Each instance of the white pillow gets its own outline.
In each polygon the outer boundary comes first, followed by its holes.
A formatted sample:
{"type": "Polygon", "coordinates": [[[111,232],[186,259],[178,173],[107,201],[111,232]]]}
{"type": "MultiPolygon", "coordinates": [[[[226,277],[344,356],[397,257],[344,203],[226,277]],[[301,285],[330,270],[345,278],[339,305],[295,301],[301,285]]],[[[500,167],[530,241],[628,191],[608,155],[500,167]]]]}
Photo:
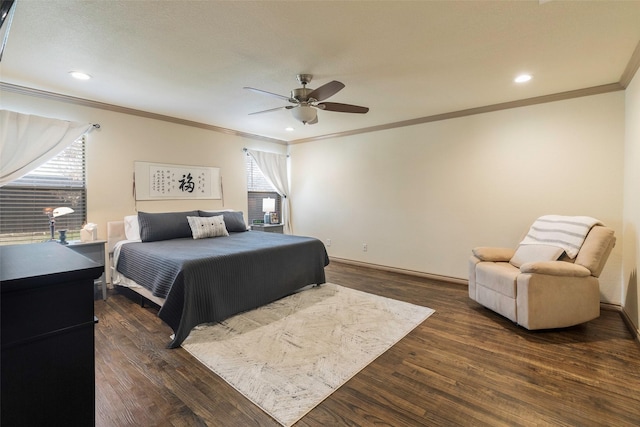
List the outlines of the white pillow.
{"type": "Polygon", "coordinates": [[[200,217],[186,216],[192,232],[193,239],[199,239],[213,237],[228,236],[229,234],[224,223],[224,219],[222,215],[207,217],[200,217]]]}
{"type": "Polygon", "coordinates": [[[563,252],[562,248],[556,246],[537,244],[526,244],[524,245],[520,244],[510,261],[511,264],[519,268],[523,264],[531,262],[550,261],[557,260],[563,252]]]}
{"type": "Polygon", "coordinates": [[[124,221],[125,235],[128,240],[141,240],[138,218],[138,215],[130,215],[124,217],[124,221]]]}

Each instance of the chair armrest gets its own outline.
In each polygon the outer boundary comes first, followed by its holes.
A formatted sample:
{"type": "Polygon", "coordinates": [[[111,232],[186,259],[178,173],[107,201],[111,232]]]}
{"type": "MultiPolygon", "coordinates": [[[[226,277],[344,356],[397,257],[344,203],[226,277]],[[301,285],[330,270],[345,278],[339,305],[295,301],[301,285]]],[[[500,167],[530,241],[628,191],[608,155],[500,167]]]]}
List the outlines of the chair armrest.
{"type": "Polygon", "coordinates": [[[520,268],[521,273],[529,273],[550,275],[557,276],[582,277],[587,277],[591,275],[590,270],[583,266],[563,261],[544,261],[540,262],[532,262],[523,264],[520,268]]]}
{"type": "Polygon", "coordinates": [[[492,247],[477,247],[472,250],[473,255],[482,261],[497,262],[508,262],[513,256],[516,250],[512,248],[492,247]]]}

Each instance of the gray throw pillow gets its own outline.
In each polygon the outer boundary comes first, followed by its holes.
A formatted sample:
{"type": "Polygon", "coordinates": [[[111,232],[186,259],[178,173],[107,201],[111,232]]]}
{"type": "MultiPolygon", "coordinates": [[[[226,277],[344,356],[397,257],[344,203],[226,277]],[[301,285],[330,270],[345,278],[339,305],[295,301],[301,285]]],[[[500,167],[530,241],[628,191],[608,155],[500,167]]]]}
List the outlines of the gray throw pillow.
{"type": "Polygon", "coordinates": [[[242,232],[247,231],[247,227],[243,217],[243,213],[240,211],[233,211],[211,212],[204,211],[200,210],[198,214],[202,217],[220,216],[221,215],[223,216],[225,225],[228,232],[242,232]]]}
{"type": "Polygon", "coordinates": [[[141,238],[142,242],[149,242],[188,237],[192,237],[192,231],[186,216],[199,216],[198,211],[187,211],[185,212],[153,213],[138,212],[138,218],[141,238]]]}

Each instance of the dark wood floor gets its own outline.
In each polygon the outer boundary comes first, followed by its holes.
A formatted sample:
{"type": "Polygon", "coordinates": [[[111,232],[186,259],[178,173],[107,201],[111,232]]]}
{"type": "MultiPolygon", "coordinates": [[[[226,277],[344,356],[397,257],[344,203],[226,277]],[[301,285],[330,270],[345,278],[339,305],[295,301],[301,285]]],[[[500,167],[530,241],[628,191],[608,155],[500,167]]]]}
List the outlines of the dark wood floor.
{"type": "MultiPolygon", "coordinates": [[[[333,263],[326,269],[329,282],[430,307],[436,310],[435,314],[334,393],[298,422],[295,426],[450,426],[611,426],[640,425],[640,347],[626,328],[618,312],[602,311],[600,318],[580,326],[555,331],[529,332],[471,301],[464,286],[341,264],[333,263]]],[[[278,426],[276,422],[182,349],[166,350],[171,330],[157,316],[157,310],[151,307],[143,308],[124,296],[112,293],[107,301],[96,301],[95,307],[99,322],[96,327],[96,425],[104,426],[278,426]]]]}

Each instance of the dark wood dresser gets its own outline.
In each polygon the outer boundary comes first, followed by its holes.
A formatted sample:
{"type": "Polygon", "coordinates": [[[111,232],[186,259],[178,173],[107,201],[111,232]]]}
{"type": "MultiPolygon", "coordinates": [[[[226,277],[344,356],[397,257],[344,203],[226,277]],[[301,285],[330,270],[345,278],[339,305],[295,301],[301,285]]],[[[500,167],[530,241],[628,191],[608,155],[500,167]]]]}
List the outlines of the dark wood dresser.
{"type": "Polygon", "coordinates": [[[94,280],[100,277],[105,270],[102,266],[56,242],[34,244],[0,246],[0,279],[1,297],[0,301],[1,357],[0,363],[1,385],[1,409],[0,422],[3,427],[21,426],[95,426],[95,375],[94,326],[97,320],[94,316],[94,280]]]}

